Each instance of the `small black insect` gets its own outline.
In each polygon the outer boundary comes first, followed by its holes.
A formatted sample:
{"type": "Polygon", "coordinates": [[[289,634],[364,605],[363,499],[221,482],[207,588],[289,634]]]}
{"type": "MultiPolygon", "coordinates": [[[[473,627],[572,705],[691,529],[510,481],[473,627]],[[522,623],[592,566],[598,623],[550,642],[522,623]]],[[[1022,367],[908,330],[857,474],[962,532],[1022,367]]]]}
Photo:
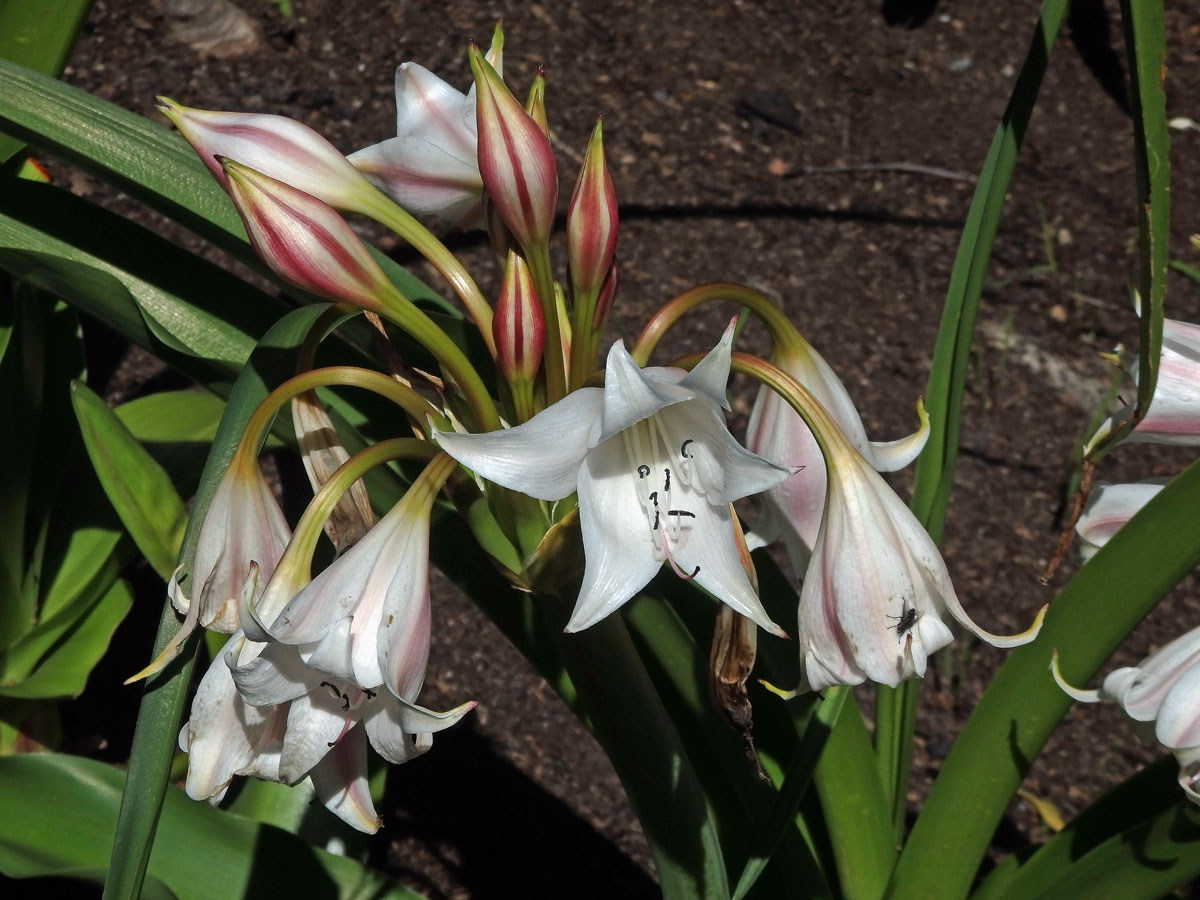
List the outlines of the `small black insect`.
{"type": "Polygon", "coordinates": [[[888,628],[894,628],[897,632],[898,640],[912,629],[919,617],[919,613],[915,607],[906,607],[900,616],[894,616],[888,615],[888,618],[896,620],[895,624],[888,628]]]}

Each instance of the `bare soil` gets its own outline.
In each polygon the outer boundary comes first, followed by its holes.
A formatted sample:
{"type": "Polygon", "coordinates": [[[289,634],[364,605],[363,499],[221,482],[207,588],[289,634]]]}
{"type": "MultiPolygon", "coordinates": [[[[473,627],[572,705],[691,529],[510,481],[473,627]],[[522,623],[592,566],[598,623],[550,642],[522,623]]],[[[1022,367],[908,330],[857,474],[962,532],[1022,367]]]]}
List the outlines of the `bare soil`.
{"type": "MultiPolygon", "coordinates": [[[[1036,2],[735,2],[477,3],[410,0],[395,3],[295,1],[291,19],[271,3],[243,1],[264,36],[257,52],[218,59],[171,40],[156,9],[128,0],[99,0],[66,73],[65,80],[153,118],[156,93],[196,106],[280,113],[308,122],[346,153],[394,134],[392,82],[395,65],[413,59],[466,89],[466,40],[486,42],[496,19],[504,18],[506,77],[521,86],[544,64],[566,198],[590,128],[599,113],[621,206],[621,284],[611,336],[633,337],[650,311],[688,286],[713,279],[748,282],[776,297],[844,380],[876,440],[912,431],[957,242],[977,174],[1031,39],[1036,2]]],[[[988,277],[967,397],[957,486],[943,543],[947,562],[967,609],[993,631],[1022,630],[1054,592],[1037,581],[1059,531],[1066,462],[1111,375],[1098,353],[1137,339],[1126,283],[1136,264],[1134,177],[1123,46],[1115,2],[1079,0],[1056,47],[1011,191],[988,277]]],[[[435,644],[426,699],[432,704],[478,698],[477,713],[439,737],[432,753],[393,772],[374,861],[432,898],[655,896],[649,851],[613,771],[594,741],[482,614],[443,583],[437,590],[435,644]]],[[[1025,787],[1070,815],[1155,756],[1110,706],[1075,709],[1033,768],[1025,787]]],[[[918,752],[910,801],[915,812],[941,759],[1005,653],[963,642],[927,677],[917,729],[918,752]]],[[[1168,12],[1168,115],[1200,118],[1196,10],[1172,5],[1168,12]]],[[[1194,262],[1200,132],[1174,131],[1173,256],[1194,262]]],[[[1200,600],[1191,580],[1164,602],[1111,662],[1126,665],[1197,622],[1200,600]]],[[[1191,456],[1137,444],[1113,454],[1099,475],[1115,481],[1175,473],[1191,456]]],[[[119,759],[129,746],[131,712],[98,722],[78,706],[71,740],[119,759]]],[[[679,351],[710,347],[728,310],[690,317],[674,337],[679,351]]],[[[160,600],[151,585],[120,636],[140,659],[160,600]]],[[[1168,316],[1200,321],[1200,292],[1182,276],[1171,275],[1168,316]]],[[[1024,800],[1010,809],[1009,838],[1044,838],[1047,830],[1024,800]]],[[[453,243],[487,284],[495,284],[487,249],[478,237],[463,235],[453,243]]],[[[109,394],[123,394],[154,373],[145,360],[117,367],[109,394]]],[[[895,483],[904,494],[912,476],[901,472],[895,483]]],[[[423,271],[401,247],[396,258],[423,271]]]]}

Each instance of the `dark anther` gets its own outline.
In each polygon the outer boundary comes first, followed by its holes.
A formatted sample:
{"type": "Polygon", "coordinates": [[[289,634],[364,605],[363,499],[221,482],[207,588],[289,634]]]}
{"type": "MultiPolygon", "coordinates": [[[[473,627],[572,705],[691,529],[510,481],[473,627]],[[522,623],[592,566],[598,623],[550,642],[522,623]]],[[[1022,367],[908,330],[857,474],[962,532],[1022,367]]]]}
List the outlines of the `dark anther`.
{"type": "Polygon", "coordinates": [[[376,691],[369,689],[364,689],[364,693],[367,700],[371,700],[375,699],[376,695],[376,691]]]}
{"type": "Polygon", "coordinates": [[[652,530],[658,530],[659,526],[659,522],[660,516],[659,510],[655,509],[655,515],[652,530]]]}
{"type": "Polygon", "coordinates": [[[695,518],[696,516],[694,513],[686,510],[668,510],[668,515],[681,516],[695,518]]]}
{"type": "Polygon", "coordinates": [[[658,491],[650,493],[649,498],[652,503],[654,507],[658,508],[658,491]]]}
{"type": "Polygon", "coordinates": [[[694,442],[691,438],[683,442],[680,449],[680,453],[682,457],[687,458],[693,458],[693,455],[688,453],[687,450],[688,445],[694,442]]]}
{"type": "Polygon", "coordinates": [[[322,681],[319,686],[324,687],[328,687],[336,698],[340,699],[344,699],[342,694],[335,684],[326,681],[322,681]]]}
{"type": "Polygon", "coordinates": [[[337,741],[327,742],[327,747],[332,748],[339,742],[337,741]]]}
{"type": "Polygon", "coordinates": [[[663,490],[666,492],[670,490],[671,477],[670,468],[664,468],[665,476],[665,481],[663,490]]]}
{"type": "Polygon", "coordinates": [[[686,578],[691,579],[695,578],[698,574],[701,566],[697,565],[691,574],[686,578]]]}
{"type": "Polygon", "coordinates": [[[350,708],[350,702],[348,694],[344,694],[346,695],[342,695],[343,707],[343,711],[348,711],[350,708]]]}
{"type": "Polygon", "coordinates": [[[650,473],[650,466],[643,464],[639,465],[637,470],[640,478],[646,478],[650,473]]]}

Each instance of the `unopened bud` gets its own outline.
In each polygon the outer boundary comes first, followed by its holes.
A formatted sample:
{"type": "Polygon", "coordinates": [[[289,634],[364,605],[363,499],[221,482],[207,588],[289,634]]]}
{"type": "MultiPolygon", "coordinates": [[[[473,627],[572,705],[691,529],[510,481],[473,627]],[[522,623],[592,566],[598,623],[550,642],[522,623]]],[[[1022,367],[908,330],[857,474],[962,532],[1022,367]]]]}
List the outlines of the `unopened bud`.
{"type": "Polygon", "coordinates": [[[472,45],[468,52],[477,90],[478,155],[480,172],[485,188],[501,217],[521,246],[527,250],[547,243],[553,223],[557,200],[557,175],[555,159],[548,139],[537,123],[526,112],[476,46],[472,45]]]}
{"type": "Polygon", "coordinates": [[[394,289],[363,243],[334,209],[314,196],[231,160],[221,159],[228,181],[228,189],[256,252],[273,271],[286,281],[320,296],[374,310],[381,308],[383,296],[393,293],[394,289]]]}
{"type": "Polygon", "coordinates": [[[545,324],[532,278],[525,260],[515,252],[509,251],[504,277],[493,321],[493,334],[497,350],[497,362],[509,383],[530,382],[536,377],[544,348],[545,324]]]}
{"type": "Polygon", "coordinates": [[[567,244],[570,272],[577,302],[584,298],[589,300],[597,295],[608,274],[614,258],[618,231],[618,212],[616,196],[605,162],[601,122],[596,122],[567,213],[567,244]]]}
{"type": "Polygon", "coordinates": [[[294,119],[276,115],[194,109],[179,104],[165,97],[158,97],[158,108],[177,128],[217,180],[228,189],[228,178],[218,158],[228,158],[307,193],[339,209],[361,211],[373,189],[361,173],[331,144],[314,130],[294,119]]]}

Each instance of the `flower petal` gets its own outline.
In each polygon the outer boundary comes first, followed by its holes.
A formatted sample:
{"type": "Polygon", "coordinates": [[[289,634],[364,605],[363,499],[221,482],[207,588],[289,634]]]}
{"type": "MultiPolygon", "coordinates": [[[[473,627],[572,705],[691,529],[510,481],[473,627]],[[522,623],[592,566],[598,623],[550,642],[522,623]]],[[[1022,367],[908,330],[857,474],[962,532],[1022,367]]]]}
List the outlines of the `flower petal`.
{"type": "Polygon", "coordinates": [[[473,700],[442,714],[381,694],[367,715],[365,723],[372,745],[381,756],[393,763],[402,763],[425,751],[430,745],[428,741],[414,740],[414,736],[428,735],[452,726],[477,705],[473,700]]]}
{"type": "Polygon", "coordinates": [[[238,693],[245,702],[255,707],[265,707],[288,702],[302,696],[315,686],[320,676],[306,666],[294,647],[278,644],[271,644],[254,660],[244,665],[230,666],[231,676],[238,693]]]}
{"type": "Polygon", "coordinates": [[[378,830],[381,820],[373,805],[367,775],[367,742],[364,728],[356,727],[349,731],[309,773],[316,792],[322,803],[332,812],[352,827],[364,833],[373,834],[378,830]]]}
{"type": "Polygon", "coordinates": [[[580,472],[578,488],[580,519],[586,561],[582,587],[566,631],[573,632],[583,630],[617,609],[650,581],[662,565],[656,558],[650,525],[633,484],[628,456],[621,438],[617,437],[603,442],[587,455],[580,472]]]}
{"type": "Polygon", "coordinates": [[[731,363],[731,347],[737,320],[735,318],[726,329],[720,340],[692,370],[679,381],[681,386],[701,394],[725,410],[730,410],[727,395],[729,375],[731,363]]]}
{"type": "Polygon", "coordinates": [[[1172,750],[1200,747],[1200,664],[1194,663],[1183,670],[1163,699],[1156,718],[1155,736],[1160,743],[1172,750]]]}
{"type": "Polygon", "coordinates": [[[252,763],[254,741],[265,720],[264,714],[242,702],[222,652],[213,661],[204,675],[193,699],[189,721],[182,728],[179,737],[179,747],[189,754],[186,792],[194,799],[203,800],[223,792],[237,772],[252,763]]]}
{"type": "Polygon", "coordinates": [[[318,690],[303,695],[292,701],[289,711],[279,770],[280,777],[285,783],[294,784],[304,778],[309,772],[329,751],[342,735],[347,723],[347,714],[339,698],[335,698],[332,692],[318,690]]]}
{"type": "Polygon", "coordinates": [[[450,455],[484,479],[522,492],[541,500],[558,500],[574,492],[583,458],[598,437],[598,426],[604,402],[604,392],[597,388],[582,388],[542,411],[522,425],[500,431],[478,434],[435,432],[435,440],[450,455]]]}
{"type": "Polygon", "coordinates": [[[762,492],[779,485],[795,473],[794,468],[777,465],[744,448],[732,437],[717,411],[706,399],[697,398],[665,408],[658,417],[672,444],[691,460],[689,464],[709,502],[716,506],[724,505],[746,496],[762,492]]]}
{"type": "Polygon", "coordinates": [[[648,377],[647,372],[653,374],[654,370],[643,370],[636,365],[620,340],[611,346],[607,359],[605,385],[603,392],[603,411],[598,441],[604,441],[625,429],[655,414],[665,407],[695,397],[694,390],[657,378],[648,377]]]}
{"type": "Polygon", "coordinates": [[[738,613],[750,619],[767,631],[785,638],[787,633],[771,620],[750,583],[738,555],[731,509],[727,504],[719,506],[706,504],[706,509],[698,510],[695,519],[689,519],[690,533],[685,543],[673,552],[681,569],[690,574],[694,571],[695,582],[738,613]]]}

